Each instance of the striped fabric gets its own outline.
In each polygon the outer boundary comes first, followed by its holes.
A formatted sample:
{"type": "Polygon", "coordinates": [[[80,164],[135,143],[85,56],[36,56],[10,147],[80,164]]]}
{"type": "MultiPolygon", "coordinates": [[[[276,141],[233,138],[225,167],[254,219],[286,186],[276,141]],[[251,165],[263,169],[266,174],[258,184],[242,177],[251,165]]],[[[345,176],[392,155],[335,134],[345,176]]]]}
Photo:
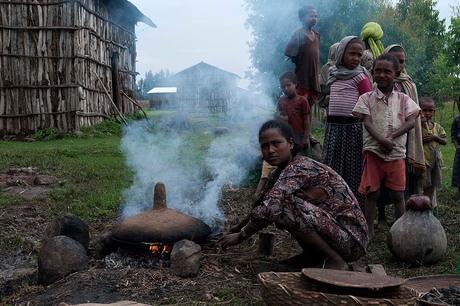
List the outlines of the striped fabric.
{"type": "Polygon", "coordinates": [[[365,73],[361,73],[350,79],[346,80],[338,80],[331,84],[331,90],[329,106],[328,115],[333,116],[352,116],[352,111],[359,97],[358,84],[366,78],[365,73]]]}

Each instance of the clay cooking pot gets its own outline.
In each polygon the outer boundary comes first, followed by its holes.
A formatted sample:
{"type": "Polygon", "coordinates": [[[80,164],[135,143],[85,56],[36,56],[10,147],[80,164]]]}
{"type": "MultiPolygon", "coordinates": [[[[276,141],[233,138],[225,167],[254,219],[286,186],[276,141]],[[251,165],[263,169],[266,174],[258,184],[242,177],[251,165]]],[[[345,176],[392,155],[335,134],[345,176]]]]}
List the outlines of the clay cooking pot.
{"type": "Polygon", "coordinates": [[[155,186],[154,191],[154,201],[153,208],[125,220],[112,232],[112,238],[118,242],[130,244],[141,244],[174,243],[183,239],[187,239],[193,241],[203,241],[211,232],[210,227],[199,219],[190,216],[167,207],[166,198],[165,186],[162,182],[158,182],[155,186]]]}

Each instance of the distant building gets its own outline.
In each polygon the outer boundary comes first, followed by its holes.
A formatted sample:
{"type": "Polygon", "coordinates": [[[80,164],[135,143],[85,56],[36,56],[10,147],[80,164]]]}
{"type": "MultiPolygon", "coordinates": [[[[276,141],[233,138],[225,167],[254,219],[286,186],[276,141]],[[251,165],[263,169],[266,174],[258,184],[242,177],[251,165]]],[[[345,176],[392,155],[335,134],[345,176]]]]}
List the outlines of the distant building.
{"type": "Polygon", "coordinates": [[[241,78],[238,75],[221,69],[203,62],[197,64],[175,74],[167,81],[171,84],[174,84],[177,88],[176,100],[178,108],[184,110],[207,110],[211,112],[225,112],[238,102],[238,93],[237,80],[241,78]]]}
{"type": "Polygon", "coordinates": [[[147,92],[152,96],[149,100],[149,107],[152,109],[177,109],[177,101],[176,97],[177,93],[177,87],[155,87],[147,92]]]}

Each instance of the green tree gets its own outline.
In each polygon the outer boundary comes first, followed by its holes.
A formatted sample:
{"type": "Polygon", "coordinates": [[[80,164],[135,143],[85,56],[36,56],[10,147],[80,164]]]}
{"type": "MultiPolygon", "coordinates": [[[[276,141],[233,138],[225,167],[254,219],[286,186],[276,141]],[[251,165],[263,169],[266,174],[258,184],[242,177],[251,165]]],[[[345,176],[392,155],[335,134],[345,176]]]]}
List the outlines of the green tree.
{"type": "MultiPolygon", "coordinates": [[[[440,72],[433,72],[435,59],[444,48],[445,21],[439,19],[439,12],[435,8],[437,1],[427,0],[399,0],[396,6],[395,22],[398,26],[399,30],[398,38],[401,40],[395,42],[403,45],[406,49],[408,62],[407,67],[408,73],[414,80],[420,95],[430,95],[427,85],[430,81],[430,78],[440,72]]],[[[439,58],[437,63],[443,63],[442,58],[439,58]]]]}
{"type": "Polygon", "coordinates": [[[148,99],[148,91],[155,87],[168,86],[168,79],[173,75],[167,68],[165,72],[162,68],[160,71],[154,74],[151,70],[145,73],[145,78],[140,79],[137,84],[137,98],[142,100],[143,99],[148,99]]]}
{"type": "Polygon", "coordinates": [[[424,87],[424,91],[427,95],[432,97],[436,101],[441,101],[443,97],[449,96],[453,96],[458,95],[459,82],[458,79],[458,68],[454,69],[448,64],[448,60],[449,61],[445,52],[441,52],[434,60],[432,64],[432,68],[428,76],[428,80],[424,87]]]}
{"type": "Polygon", "coordinates": [[[445,94],[450,96],[459,95],[460,89],[460,27],[460,20],[459,7],[457,7],[456,11],[456,16],[451,17],[449,29],[446,35],[446,54],[445,75],[449,77],[452,81],[451,87],[448,88],[448,92],[445,94]]]}

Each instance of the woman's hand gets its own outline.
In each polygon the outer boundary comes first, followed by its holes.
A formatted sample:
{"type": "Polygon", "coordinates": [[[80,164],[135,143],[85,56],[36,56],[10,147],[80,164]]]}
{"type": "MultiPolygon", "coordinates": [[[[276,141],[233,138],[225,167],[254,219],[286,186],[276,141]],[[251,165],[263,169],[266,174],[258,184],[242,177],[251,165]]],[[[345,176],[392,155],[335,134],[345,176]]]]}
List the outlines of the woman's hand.
{"type": "Polygon", "coordinates": [[[238,224],[230,228],[229,231],[231,233],[236,233],[240,232],[241,228],[245,226],[241,224],[241,223],[239,224],[238,224]]]}
{"type": "Polygon", "coordinates": [[[223,236],[219,238],[217,242],[221,245],[221,246],[224,251],[227,247],[239,244],[244,240],[241,235],[239,231],[238,233],[234,233],[226,235],[223,236]]]}

